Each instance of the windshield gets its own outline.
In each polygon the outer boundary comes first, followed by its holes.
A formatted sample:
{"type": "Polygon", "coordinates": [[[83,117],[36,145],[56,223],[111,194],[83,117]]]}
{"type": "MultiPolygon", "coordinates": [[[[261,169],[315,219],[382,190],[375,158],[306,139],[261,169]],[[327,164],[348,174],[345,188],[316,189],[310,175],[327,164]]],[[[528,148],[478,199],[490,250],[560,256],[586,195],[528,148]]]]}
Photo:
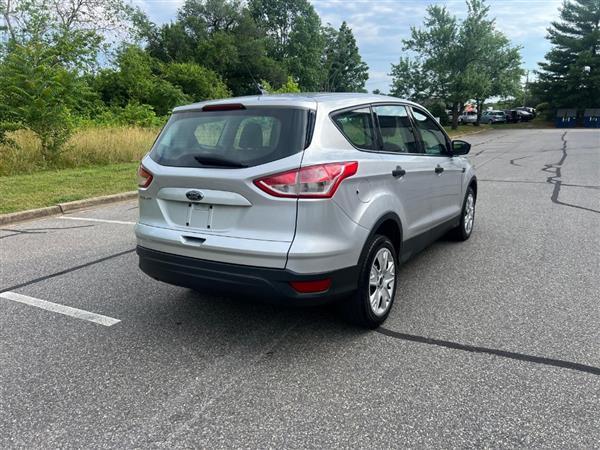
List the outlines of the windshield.
{"type": "Polygon", "coordinates": [[[239,110],[213,111],[191,111],[174,113],[161,133],[150,154],[153,160],[162,165],[184,167],[212,167],[235,168],[255,166],[280,159],[302,151],[306,134],[308,110],[294,108],[266,108],[263,107],[239,110]]]}

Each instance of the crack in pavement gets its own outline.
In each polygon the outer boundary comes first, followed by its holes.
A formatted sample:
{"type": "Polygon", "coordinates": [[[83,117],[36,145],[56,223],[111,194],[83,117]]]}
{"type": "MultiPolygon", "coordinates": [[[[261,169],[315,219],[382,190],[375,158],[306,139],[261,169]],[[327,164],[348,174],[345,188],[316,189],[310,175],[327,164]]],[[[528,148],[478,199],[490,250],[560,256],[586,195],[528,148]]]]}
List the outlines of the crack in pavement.
{"type": "Polygon", "coordinates": [[[84,268],[115,258],[131,253],[135,252],[136,248],[120,252],[100,258],[95,260],[66,269],[25,282],[6,288],[0,288],[0,293],[11,291],[24,287],[59,276],[84,268]]]}
{"type": "Polygon", "coordinates": [[[567,131],[565,131],[561,137],[563,144],[561,149],[562,153],[561,159],[557,163],[549,164],[545,164],[541,170],[550,174],[550,175],[546,180],[547,183],[554,185],[554,188],[551,197],[551,201],[556,204],[560,205],[588,211],[600,214],[600,210],[585,207],[564,202],[559,200],[561,186],[567,186],[567,184],[563,184],[561,180],[562,177],[561,172],[562,166],[565,162],[568,156],[568,144],[566,139],[567,131]]]}
{"type": "MultiPolygon", "coordinates": [[[[523,180],[498,179],[478,179],[478,181],[483,182],[490,182],[513,183],[517,183],[538,184],[547,184],[547,181],[523,180]]],[[[573,187],[589,189],[600,190],[600,186],[590,185],[582,185],[576,184],[562,183],[561,186],[573,187]]]]}
{"type": "Polygon", "coordinates": [[[515,161],[524,159],[530,157],[531,155],[521,157],[512,159],[508,162],[512,165],[516,166],[523,167],[522,165],[515,163],[515,161]]]}
{"type": "Polygon", "coordinates": [[[47,234],[47,230],[65,230],[81,228],[93,227],[95,225],[81,225],[83,226],[60,227],[31,228],[15,229],[6,229],[2,228],[0,231],[12,232],[13,233],[8,235],[0,236],[0,239],[6,238],[19,235],[26,234],[47,234]]]}
{"type": "Polygon", "coordinates": [[[470,345],[449,341],[407,334],[398,332],[381,327],[374,331],[379,333],[396,339],[448,348],[448,349],[465,351],[475,353],[481,353],[511,359],[578,371],[586,373],[600,376],[600,367],[593,366],[562,360],[496,349],[470,345]]]}

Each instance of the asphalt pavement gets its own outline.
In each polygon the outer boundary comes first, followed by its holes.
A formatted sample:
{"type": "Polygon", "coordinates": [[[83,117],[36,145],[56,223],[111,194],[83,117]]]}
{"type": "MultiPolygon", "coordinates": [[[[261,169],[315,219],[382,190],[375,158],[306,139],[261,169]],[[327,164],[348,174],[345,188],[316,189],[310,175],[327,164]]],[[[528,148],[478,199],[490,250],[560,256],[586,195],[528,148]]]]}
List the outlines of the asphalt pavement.
{"type": "Polygon", "coordinates": [[[137,216],[136,202],[125,202],[2,227],[0,234],[0,448],[269,448],[328,448],[332,447],[407,448],[600,448],[600,130],[518,130],[500,129],[468,137],[473,146],[470,157],[478,170],[479,188],[474,234],[465,244],[440,240],[401,267],[395,307],[385,325],[377,331],[362,330],[345,323],[334,308],[289,308],[229,297],[208,295],[156,282],[138,271],[133,226],[137,216]]]}

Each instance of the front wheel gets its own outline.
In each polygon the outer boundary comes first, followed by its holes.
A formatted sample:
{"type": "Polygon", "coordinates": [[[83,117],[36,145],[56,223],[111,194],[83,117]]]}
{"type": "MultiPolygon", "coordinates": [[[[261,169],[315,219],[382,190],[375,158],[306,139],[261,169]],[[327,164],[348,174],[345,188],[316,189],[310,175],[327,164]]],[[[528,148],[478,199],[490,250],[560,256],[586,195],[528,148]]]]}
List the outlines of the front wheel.
{"type": "Polygon", "coordinates": [[[466,241],[470,236],[473,230],[475,215],[475,195],[472,188],[468,187],[463,204],[460,221],[459,225],[450,232],[451,236],[457,240],[462,241],[466,241]]]}
{"type": "Polygon", "coordinates": [[[347,301],[347,312],[354,323],[372,329],[376,328],[385,321],[392,307],[396,291],[396,280],[398,267],[396,251],[390,239],[381,235],[376,235],[368,242],[366,253],[360,264],[360,270],[358,288],[354,295],[347,301]]]}

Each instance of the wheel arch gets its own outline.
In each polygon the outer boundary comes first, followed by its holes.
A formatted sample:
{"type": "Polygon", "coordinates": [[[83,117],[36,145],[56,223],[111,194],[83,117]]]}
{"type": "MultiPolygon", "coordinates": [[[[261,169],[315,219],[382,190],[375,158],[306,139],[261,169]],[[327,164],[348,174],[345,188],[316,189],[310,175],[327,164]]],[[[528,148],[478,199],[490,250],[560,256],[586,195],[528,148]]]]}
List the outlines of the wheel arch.
{"type": "Polygon", "coordinates": [[[402,249],[403,231],[401,219],[395,212],[390,211],[379,218],[373,226],[363,246],[363,249],[361,253],[361,262],[365,255],[367,245],[375,235],[381,234],[389,238],[392,242],[396,251],[397,257],[400,260],[401,251],[402,249]]]}
{"type": "Polygon", "coordinates": [[[475,201],[477,200],[477,187],[478,189],[477,181],[477,177],[473,175],[467,185],[467,187],[471,187],[473,189],[474,193],[475,201]]]}

